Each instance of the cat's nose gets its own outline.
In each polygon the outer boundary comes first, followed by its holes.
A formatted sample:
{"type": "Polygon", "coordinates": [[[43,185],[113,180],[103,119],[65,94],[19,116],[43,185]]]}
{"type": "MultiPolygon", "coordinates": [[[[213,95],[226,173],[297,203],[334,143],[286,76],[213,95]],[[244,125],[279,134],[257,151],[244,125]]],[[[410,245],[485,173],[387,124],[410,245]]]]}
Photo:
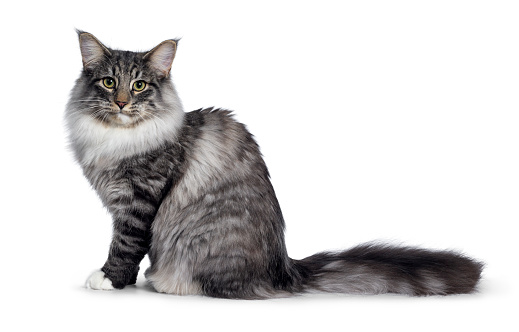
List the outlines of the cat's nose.
{"type": "Polygon", "coordinates": [[[125,107],[124,106],[128,104],[127,102],[116,101],[115,103],[118,105],[121,110],[125,107]]]}

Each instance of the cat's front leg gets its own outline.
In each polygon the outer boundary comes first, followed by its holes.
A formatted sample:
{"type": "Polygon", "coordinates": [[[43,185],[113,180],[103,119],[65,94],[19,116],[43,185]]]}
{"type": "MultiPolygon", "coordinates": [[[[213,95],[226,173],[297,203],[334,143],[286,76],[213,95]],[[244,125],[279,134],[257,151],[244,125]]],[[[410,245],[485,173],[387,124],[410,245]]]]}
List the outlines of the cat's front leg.
{"type": "Polygon", "coordinates": [[[91,289],[106,290],[121,289],[128,285],[136,283],[140,263],[149,250],[150,240],[150,228],[147,222],[135,218],[135,216],[128,216],[125,222],[115,219],[114,224],[113,235],[108,258],[101,270],[94,272],[87,281],[86,287],[91,289]]]}

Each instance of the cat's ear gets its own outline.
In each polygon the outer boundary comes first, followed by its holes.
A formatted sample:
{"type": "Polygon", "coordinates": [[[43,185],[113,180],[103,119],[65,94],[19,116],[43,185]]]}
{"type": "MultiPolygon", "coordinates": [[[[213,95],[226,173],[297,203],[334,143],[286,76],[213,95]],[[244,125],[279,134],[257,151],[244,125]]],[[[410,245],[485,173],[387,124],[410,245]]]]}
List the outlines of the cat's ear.
{"type": "Polygon", "coordinates": [[[161,78],[168,77],[176,51],[178,42],[178,40],[166,40],[161,43],[150,51],[145,54],[144,59],[148,61],[149,65],[154,69],[161,78]]]}
{"type": "Polygon", "coordinates": [[[110,56],[111,54],[110,50],[105,46],[91,34],[83,31],[77,30],[82,58],[84,68],[88,70],[93,67],[105,58],[105,56],[110,56]]]}

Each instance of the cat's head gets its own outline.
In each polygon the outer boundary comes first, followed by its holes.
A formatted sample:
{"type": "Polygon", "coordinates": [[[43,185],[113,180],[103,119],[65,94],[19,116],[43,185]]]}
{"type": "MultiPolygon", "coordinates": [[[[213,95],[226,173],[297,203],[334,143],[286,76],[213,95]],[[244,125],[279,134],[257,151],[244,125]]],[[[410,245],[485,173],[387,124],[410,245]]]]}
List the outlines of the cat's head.
{"type": "Polygon", "coordinates": [[[148,52],[136,52],[116,50],[107,47],[89,33],[78,31],[83,66],[83,70],[73,89],[66,109],[65,118],[69,133],[69,141],[77,159],[82,163],[88,163],[101,158],[119,159],[154,149],[175,138],[183,124],[184,112],[179,98],[169,76],[178,41],[174,40],[166,40],[148,52]]]}
{"type": "Polygon", "coordinates": [[[83,72],[76,85],[74,93],[73,107],[76,111],[88,116],[102,124],[109,127],[130,128],[140,125],[144,122],[162,117],[162,113],[171,111],[172,103],[178,103],[178,98],[169,78],[170,71],[175,54],[178,42],[177,40],[166,40],[148,52],[137,52],[123,51],[111,49],[102,44],[96,37],[89,33],[78,31],[79,40],[83,66],[83,72]]]}

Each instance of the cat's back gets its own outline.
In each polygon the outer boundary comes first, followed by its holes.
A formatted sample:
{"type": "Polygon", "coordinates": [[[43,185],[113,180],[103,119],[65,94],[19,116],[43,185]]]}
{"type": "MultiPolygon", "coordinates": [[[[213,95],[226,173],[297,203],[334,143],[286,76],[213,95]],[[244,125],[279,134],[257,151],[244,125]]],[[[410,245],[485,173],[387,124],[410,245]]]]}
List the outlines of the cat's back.
{"type": "MultiPolygon", "coordinates": [[[[208,150],[200,151],[207,147],[214,152],[223,153],[227,152],[228,157],[233,157],[233,153],[237,153],[240,150],[244,149],[250,152],[259,153],[259,149],[257,144],[254,140],[252,135],[247,129],[245,125],[235,120],[233,113],[229,110],[216,108],[205,108],[186,113],[186,126],[193,126],[198,128],[198,134],[196,138],[198,144],[195,150],[202,152],[208,152],[208,150]]],[[[240,155],[234,155],[236,157],[243,157],[240,155]]]]}
{"type": "Polygon", "coordinates": [[[268,180],[268,172],[261,155],[259,148],[252,135],[243,124],[235,120],[231,111],[220,109],[207,108],[186,113],[186,126],[191,133],[190,138],[184,143],[185,147],[185,165],[183,177],[177,186],[182,193],[184,199],[196,197],[211,189],[227,184],[245,181],[252,184],[259,179],[268,180]]]}

